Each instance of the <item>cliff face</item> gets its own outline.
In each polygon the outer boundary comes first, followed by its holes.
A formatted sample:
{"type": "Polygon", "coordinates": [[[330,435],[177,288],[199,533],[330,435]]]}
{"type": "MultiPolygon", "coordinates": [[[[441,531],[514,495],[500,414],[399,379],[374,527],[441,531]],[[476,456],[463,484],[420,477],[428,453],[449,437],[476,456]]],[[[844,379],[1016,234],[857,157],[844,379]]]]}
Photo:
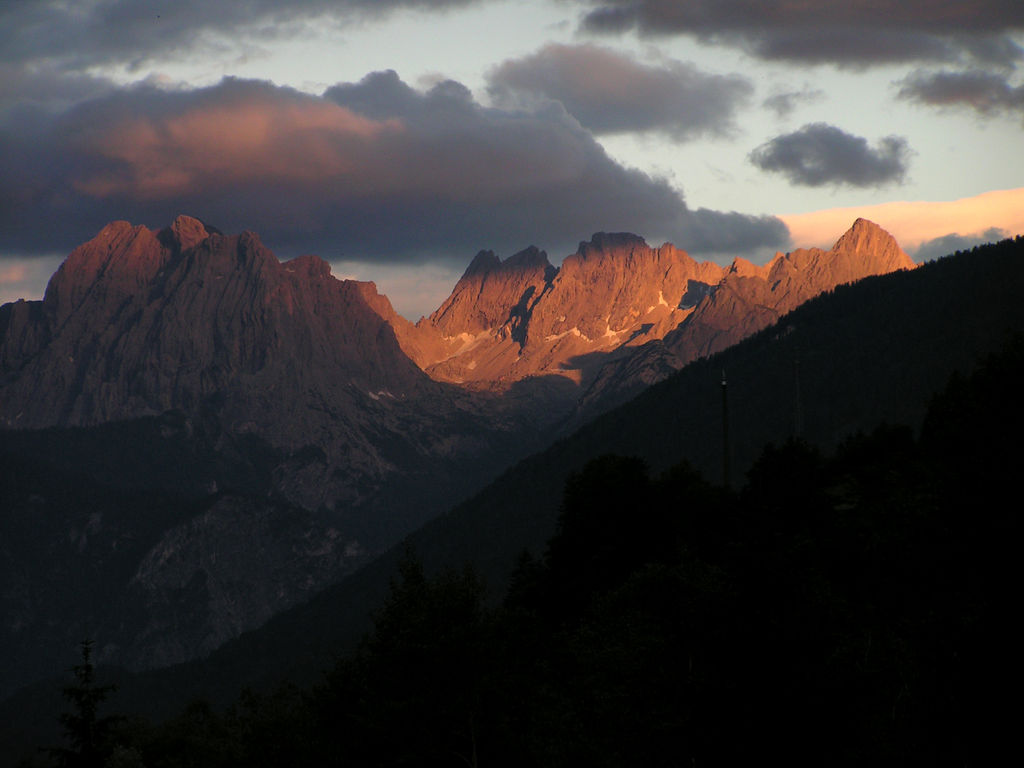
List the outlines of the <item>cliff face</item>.
{"type": "Polygon", "coordinates": [[[542,251],[532,247],[502,262],[490,252],[479,253],[442,307],[421,324],[442,337],[445,357],[424,367],[436,379],[496,386],[532,377],[557,374],[577,383],[588,378],[596,359],[591,353],[606,354],[660,337],[680,323],[693,308],[692,297],[698,296],[721,277],[722,269],[713,263],[699,264],[669,243],[655,250],[635,235],[598,233],[555,269],[542,251]]]}
{"type": "MultiPolygon", "coordinates": [[[[759,330],[808,299],[843,282],[914,266],[890,235],[861,219],[827,251],[811,249],[778,255],[761,267],[739,259],[728,268],[696,261],[670,244],[653,249],[636,235],[598,233],[555,269],[542,251],[531,247],[503,261],[488,251],[478,254],[441,308],[415,326],[398,315],[373,284],[334,279],[326,262],[312,255],[280,263],[251,232],[229,237],[185,215],[161,232],[116,221],[72,253],[51,280],[42,302],[17,302],[0,310],[0,424],[8,428],[85,426],[178,410],[188,414],[213,414],[226,433],[257,435],[287,454],[312,446],[324,453],[329,479],[320,486],[283,480],[290,499],[307,507],[357,502],[412,457],[456,456],[477,438],[452,437],[452,415],[472,413],[485,402],[443,381],[506,391],[513,382],[556,376],[583,389],[587,402],[650,383],[692,359],[718,351],[759,330]]],[[[500,405],[492,397],[485,405],[515,420],[520,403],[500,405]]]]}
{"type": "Polygon", "coordinates": [[[828,252],[817,248],[795,250],[786,254],[777,253],[767,264],[759,267],[738,258],[725,272],[721,280],[708,291],[685,320],[657,341],[637,350],[629,359],[603,365],[580,400],[577,418],[585,418],[620,403],[690,362],[722,350],[768,326],[806,301],[841,284],[916,266],[890,234],[871,222],[859,218],[828,252]]]}
{"type": "Polygon", "coordinates": [[[107,226],[96,238],[75,250],[52,278],[38,313],[39,326],[32,343],[15,340],[4,356],[21,364],[5,368],[3,424],[10,427],[80,426],[180,409],[189,412],[214,399],[223,399],[230,419],[253,423],[253,429],[276,429],[282,446],[294,447],[306,441],[298,432],[311,426],[304,414],[313,399],[352,390],[370,394],[385,390],[400,398],[430,383],[401,351],[390,325],[366,301],[369,286],[333,278],[326,262],[310,255],[281,264],[252,233],[229,237],[208,230],[195,219],[181,217],[161,233],[119,222],[107,226]]]}
{"type": "Polygon", "coordinates": [[[761,267],[739,258],[726,269],[712,262],[699,263],[669,243],[653,249],[639,237],[624,233],[597,233],[555,270],[535,247],[502,261],[488,251],[479,253],[442,307],[417,327],[423,332],[434,332],[441,343],[432,348],[442,359],[415,358],[434,379],[499,387],[515,381],[556,374],[583,386],[586,403],[655,382],[694,358],[716,352],[763,328],[803,302],[836,285],[915,266],[889,234],[861,218],[829,251],[806,249],[778,255],[761,267]]]}
{"type": "Polygon", "coordinates": [[[687,362],[697,357],[710,355],[733,344],[776,321],[780,316],[827,290],[868,276],[883,274],[916,266],[887,232],[869,221],[858,219],[830,250],[799,249],[787,254],[778,254],[762,268],[753,270],[734,263],[717,286],[698,306],[687,322],[665,337],[666,346],[687,362]]]}
{"type": "Polygon", "coordinates": [[[312,255],[280,263],[250,231],[231,237],[184,215],[159,232],[117,221],[72,253],[51,280],[42,302],[20,302],[0,308],[0,424],[9,429],[86,426],[174,411],[213,422],[225,436],[256,436],[280,454],[274,488],[300,507],[346,510],[375,505],[395,487],[395,477],[428,476],[444,463],[453,474],[465,473],[458,461],[510,454],[502,447],[531,429],[536,433],[569,411],[582,394],[583,409],[620,399],[700,356],[711,354],[759,330],[804,301],[845,281],[914,266],[892,238],[877,226],[860,219],[829,251],[812,249],[777,255],[762,267],[738,259],[729,268],[698,262],[670,244],[653,249],[636,235],[598,233],[555,269],[542,251],[531,247],[503,261],[488,251],[478,254],[441,308],[415,326],[399,316],[372,283],[335,280],[326,262],[312,255]]]}

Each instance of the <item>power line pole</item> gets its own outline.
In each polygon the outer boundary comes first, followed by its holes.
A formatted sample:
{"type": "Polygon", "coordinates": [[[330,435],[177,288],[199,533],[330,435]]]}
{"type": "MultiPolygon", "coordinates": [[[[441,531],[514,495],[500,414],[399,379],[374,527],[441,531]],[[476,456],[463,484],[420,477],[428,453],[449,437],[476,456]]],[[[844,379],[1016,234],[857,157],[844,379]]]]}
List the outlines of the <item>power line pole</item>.
{"type": "Polygon", "coordinates": [[[730,489],[730,470],[728,416],[727,381],[725,372],[723,368],[721,383],[722,407],[722,444],[723,480],[723,484],[726,489],[730,489]]]}
{"type": "Polygon", "coordinates": [[[794,439],[799,440],[803,438],[803,421],[802,402],[800,384],[800,364],[799,355],[797,354],[794,359],[794,416],[793,435],[794,439]]]}

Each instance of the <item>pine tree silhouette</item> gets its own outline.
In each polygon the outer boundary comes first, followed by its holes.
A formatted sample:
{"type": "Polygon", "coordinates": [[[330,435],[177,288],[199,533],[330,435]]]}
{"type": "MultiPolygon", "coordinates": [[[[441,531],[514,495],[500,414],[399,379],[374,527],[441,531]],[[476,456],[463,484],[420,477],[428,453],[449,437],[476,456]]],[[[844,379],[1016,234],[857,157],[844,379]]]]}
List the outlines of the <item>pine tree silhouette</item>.
{"type": "Polygon", "coordinates": [[[69,768],[99,768],[104,765],[106,757],[110,750],[109,736],[116,717],[98,717],[98,709],[116,687],[112,685],[97,685],[95,681],[95,670],[92,660],[93,640],[84,640],[81,644],[81,662],[70,669],[76,678],[74,683],[63,688],[63,696],[70,704],[73,710],[60,714],[60,721],[64,728],[64,736],[70,747],[55,748],[48,750],[57,760],[59,765],[69,768]]]}

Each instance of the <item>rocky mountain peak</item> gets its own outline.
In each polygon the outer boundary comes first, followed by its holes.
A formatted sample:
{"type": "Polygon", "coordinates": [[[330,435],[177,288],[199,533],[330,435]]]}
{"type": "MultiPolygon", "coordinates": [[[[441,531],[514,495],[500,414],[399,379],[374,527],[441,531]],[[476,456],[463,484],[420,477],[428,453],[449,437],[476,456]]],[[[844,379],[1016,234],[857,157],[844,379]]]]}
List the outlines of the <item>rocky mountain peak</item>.
{"type": "Polygon", "coordinates": [[[875,223],[859,217],[847,232],[840,237],[831,250],[833,253],[858,254],[863,262],[862,268],[877,269],[879,273],[912,268],[916,265],[899,245],[891,234],[875,223]]]}
{"type": "Polygon", "coordinates": [[[481,251],[473,260],[447,300],[429,317],[429,323],[446,336],[455,336],[462,333],[473,334],[492,329],[500,328],[522,313],[516,310],[543,292],[550,280],[553,269],[545,252],[531,246],[503,261],[490,251],[481,251]]]}
{"type": "MultiPolygon", "coordinates": [[[[232,392],[234,397],[299,402],[313,393],[327,402],[337,401],[337,387],[384,388],[397,395],[428,380],[401,351],[386,316],[394,312],[371,284],[363,287],[331,277],[329,265],[317,256],[303,256],[281,264],[252,231],[226,237],[194,218],[181,216],[159,233],[120,221],[107,226],[68,257],[51,280],[45,296],[36,350],[19,341],[9,359],[21,361],[31,358],[5,390],[18,426],[82,425],[157,413],[176,407],[186,411],[208,398],[232,392]]],[[[251,412],[266,420],[298,425],[301,420],[263,402],[251,412]]],[[[283,435],[293,429],[276,426],[283,435]]]]}
{"type": "Polygon", "coordinates": [[[663,344],[640,350],[624,364],[616,359],[599,372],[591,389],[581,400],[586,408],[604,398],[606,403],[626,398],[698,357],[706,357],[734,344],[769,325],[804,302],[839,285],[915,266],[888,232],[868,220],[858,219],[829,251],[818,248],[798,249],[786,254],[778,253],[765,265],[757,266],[744,259],[736,259],[719,281],[705,280],[707,291],[692,291],[697,301],[691,312],[677,326],[661,336],[663,344]]]}
{"type": "Polygon", "coordinates": [[[187,215],[179,215],[170,226],[161,231],[158,236],[161,241],[179,252],[189,250],[213,234],[222,234],[219,230],[206,224],[198,219],[187,215]]]}
{"type": "MultiPolygon", "coordinates": [[[[331,276],[331,265],[319,256],[307,254],[295,258],[283,263],[283,266],[286,272],[292,272],[311,277],[324,278],[331,276]]],[[[369,283],[373,288],[376,294],[376,287],[373,283],[369,283]]]]}
{"type": "Polygon", "coordinates": [[[585,258],[593,252],[607,252],[621,249],[640,248],[649,249],[649,246],[643,237],[629,232],[597,232],[592,235],[590,241],[581,241],[576,252],[580,257],[585,258]]]}
{"type": "Polygon", "coordinates": [[[479,253],[447,301],[429,320],[446,337],[444,356],[424,368],[434,377],[443,380],[497,384],[552,373],[580,381],[600,355],[658,338],[680,323],[699,298],[721,279],[723,268],[709,261],[699,265],[687,253],[668,243],[654,249],[640,236],[625,232],[597,232],[556,268],[548,262],[546,254],[533,246],[497,263],[488,252],[479,253]]]}
{"type": "Polygon", "coordinates": [[[501,266],[506,271],[527,269],[528,270],[539,267],[546,269],[551,266],[545,251],[541,250],[535,246],[532,245],[516,253],[503,262],[501,266]]]}
{"type": "Polygon", "coordinates": [[[160,270],[171,255],[153,232],[143,226],[134,226],[122,220],[107,225],[91,240],[75,249],[60,266],[49,282],[43,300],[46,312],[58,326],[62,324],[88,299],[112,305],[136,292],[160,270]]]}
{"type": "Polygon", "coordinates": [[[485,274],[499,267],[501,263],[500,259],[493,251],[485,250],[480,250],[472,260],[463,274],[462,280],[480,274],[485,274]]]}
{"type": "MultiPolygon", "coordinates": [[[[730,265],[727,271],[727,275],[735,275],[741,277],[764,277],[767,271],[765,267],[756,265],[747,259],[740,257],[736,257],[730,265]]],[[[783,258],[783,254],[777,252],[774,259],[779,259],[783,258]]]]}

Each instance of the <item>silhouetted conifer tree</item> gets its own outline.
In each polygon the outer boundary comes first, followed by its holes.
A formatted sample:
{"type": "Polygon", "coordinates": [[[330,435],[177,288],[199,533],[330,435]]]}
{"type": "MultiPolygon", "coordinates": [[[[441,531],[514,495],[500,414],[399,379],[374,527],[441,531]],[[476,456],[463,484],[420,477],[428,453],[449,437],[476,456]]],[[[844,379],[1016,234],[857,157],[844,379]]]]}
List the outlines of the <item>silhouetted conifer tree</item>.
{"type": "Polygon", "coordinates": [[[96,684],[92,654],[93,640],[86,640],[81,643],[81,663],[71,668],[76,682],[63,688],[63,695],[73,709],[60,715],[60,721],[64,728],[65,737],[70,747],[54,748],[48,751],[57,759],[59,765],[71,768],[99,768],[104,765],[110,750],[110,733],[116,717],[98,717],[98,709],[116,686],[96,684]]]}

